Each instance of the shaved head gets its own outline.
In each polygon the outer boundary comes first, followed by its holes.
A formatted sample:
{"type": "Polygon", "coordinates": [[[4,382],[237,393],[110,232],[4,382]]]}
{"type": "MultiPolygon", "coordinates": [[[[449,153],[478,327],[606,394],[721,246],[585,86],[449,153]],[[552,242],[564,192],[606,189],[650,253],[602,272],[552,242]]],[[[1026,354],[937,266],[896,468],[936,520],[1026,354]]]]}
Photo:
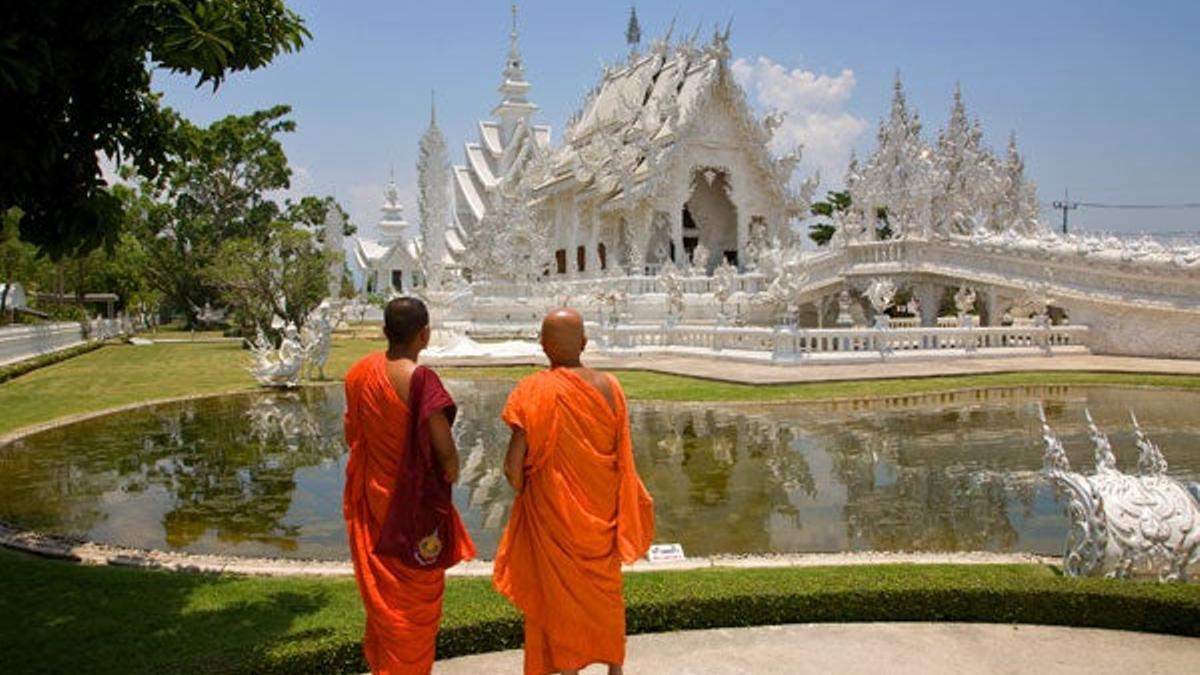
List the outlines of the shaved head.
{"type": "Polygon", "coordinates": [[[568,308],[561,308],[550,311],[545,317],[542,324],[541,343],[544,351],[553,366],[578,366],[580,356],[586,345],[583,317],[578,311],[568,308]]]}

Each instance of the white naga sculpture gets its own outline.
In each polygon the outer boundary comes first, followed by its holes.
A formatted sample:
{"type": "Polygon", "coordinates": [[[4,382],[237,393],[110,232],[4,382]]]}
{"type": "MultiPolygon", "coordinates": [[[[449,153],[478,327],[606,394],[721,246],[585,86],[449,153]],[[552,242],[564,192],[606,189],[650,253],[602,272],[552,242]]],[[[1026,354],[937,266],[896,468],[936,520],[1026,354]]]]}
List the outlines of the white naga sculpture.
{"type": "Polygon", "coordinates": [[[298,338],[298,332],[294,324],[288,323],[285,327],[279,348],[276,351],[259,327],[254,343],[248,343],[255,359],[255,364],[248,369],[261,385],[273,387],[288,388],[298,387],[304,362],[304,350],[298,338]]]}
{"type": "Polygon", "coordinates": [[[1063,572],[1071,576],[1104,576],[1122,578],[1137,576],[1157,577],[1161,581],[1185,581],[1191,568],[1200,563],[1200,505],[1197,495],[1179,481],[1166,475],[1167,463],[1158,447],[1147,438],[1131,413],[1132,424],[1139,453],[1138,475],[1126,474],[1118,470],[1108,437],[1097,427],[1089,412],[1086,417],[1094,449],[1095,473],[1088,477],[1071,471],[1063,446],[1049,427],[1043,410],[1039,406],[1044,448],[1044,473],[1068,499],[1067,513],[1070,524],[1064,552],[1063,572]]]}
{"type": "Polygon", "coordinates": [[[897,289],[894,282],[889,279],[875,279],[866,290],[865,295],[870,302],[875,312],[875,328],[883,330],[889,328],[889,318],[885,311],[892,306],[897,289]]]}

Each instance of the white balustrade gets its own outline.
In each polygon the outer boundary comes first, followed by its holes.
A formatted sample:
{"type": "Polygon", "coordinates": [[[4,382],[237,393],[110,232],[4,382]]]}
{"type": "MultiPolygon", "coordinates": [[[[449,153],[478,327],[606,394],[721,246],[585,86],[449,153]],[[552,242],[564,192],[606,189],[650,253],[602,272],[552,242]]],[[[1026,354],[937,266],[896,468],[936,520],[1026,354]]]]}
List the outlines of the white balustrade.
{"type": "Polygon", "coordinates": [[[1019,350],[1037,350],[1049,353],[1067,347],[1086,347],[1088,329],[1084,326],[953,328],[914,327],[883,330],[868,328],[834,329],[805,329],[687,325],[668,327],[649,325],[623,325],[603,327],[589,323],[589,333],[600,338],[599,343],[615,349],[655,349],[678,348],[689,350],[764,352],[776,358],[800,358],[821,355],[885,354],[927,352],[933,355],[954,350],[964,353],[984,352],[994,354],[1019,350]]]}

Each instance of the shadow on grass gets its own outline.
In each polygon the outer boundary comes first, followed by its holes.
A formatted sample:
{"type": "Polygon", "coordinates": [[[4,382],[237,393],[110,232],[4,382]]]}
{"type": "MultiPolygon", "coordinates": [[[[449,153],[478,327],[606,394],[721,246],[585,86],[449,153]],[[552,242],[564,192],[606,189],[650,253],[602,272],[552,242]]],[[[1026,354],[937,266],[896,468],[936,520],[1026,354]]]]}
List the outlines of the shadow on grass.
{"type": "Polygon", "coordinates": [[[201,575],[148,572],[116,568],[81,568],[69,563],[41,560],[0,550],[0,662],[4,673],[241,673],[298,670],[310,672],[325,671],[314,659],[335,670],[363,670],[356,644],[362,621],[352,616],[355,609],[329,584],[280,583],[270,579],[235,579],[201,575]]]}

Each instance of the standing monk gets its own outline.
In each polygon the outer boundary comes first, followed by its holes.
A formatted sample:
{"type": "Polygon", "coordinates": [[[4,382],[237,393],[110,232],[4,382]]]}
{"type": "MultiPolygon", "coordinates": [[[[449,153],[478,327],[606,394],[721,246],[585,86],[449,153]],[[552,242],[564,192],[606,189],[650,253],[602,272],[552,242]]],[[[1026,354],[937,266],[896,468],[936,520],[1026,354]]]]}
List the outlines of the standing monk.
{"type": "Polygon", "coordinates": [[[525,674],[572,673],[592,663],[606,663],[611,675],[620,675],[625,655],[625,612],[622,591],[621,562],[631,563],[646,553],[654,534],[653,503],[635,470],[625,396],[615,378],[584,367],[579,360],[586,343],[582,318],[576,310],[560,309],[545,316],[540,340],[552,367],[520,381],[510,396],[502,416],[512,430],[504,471],[517,496],[495,560],[494,585],[525,614],[525,674]]]}
{"type": "Polygon", "coordinates": [[[359,360],[346,375],[345,436],[350,449],[343,505],[356,580],[367,614],[364,654],[373,673],[384,675],[426,675],[431,671],[444,591],[444,568],[437,563],[440,554],[455,560],[473,558],[475,549],[449,499],[449,485],[458,478],[459,460],[451,432],[455,406],[431,370],[416,366],[418,355],[430,340],[429,315],[422,301],[412,298],[396,298],[386,305],[384,331],[389,343],[386,352],[373,353],[359,360]],[[420,545],[407,557],[378,554],[385,520],[392,531],[393,510],[427,502],[411,484],[428,485],[440,480],[432,489],[444,495],[447,534],[420,539],[420,545]],[[426,467],[426,474],[413,479],[415,467],[426,467]],[[415,463],[412,453],[422,453],[428,461],[415,463]],[[422,382],[411,389],[420,400],[410,399],[410,383],[422,382]],[[443,552],[443,540],[451,546],[443,552]]]}

